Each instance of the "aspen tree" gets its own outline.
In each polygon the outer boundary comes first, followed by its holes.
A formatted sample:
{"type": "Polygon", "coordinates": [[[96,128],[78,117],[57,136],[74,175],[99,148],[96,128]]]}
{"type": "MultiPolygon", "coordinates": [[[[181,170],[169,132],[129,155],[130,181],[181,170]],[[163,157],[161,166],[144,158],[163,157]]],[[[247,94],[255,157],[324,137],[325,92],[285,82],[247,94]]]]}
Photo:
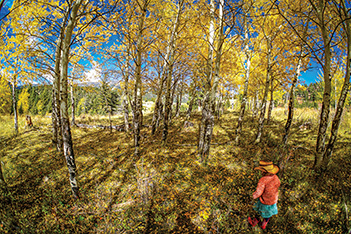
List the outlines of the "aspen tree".
{"type": "Polygon", "coordinates": [[[295,93],[295,89],[301,72],[303,68],[307,66],[306,62],[302,61],[305,60],[306,54],[304,47],[304,40],[306,40],[309,25],[309,21],[308,19],[303,28],[302,37],[303,40],[300,39],[298,42],[298,47],[300,51],[298,53],[297,58],[297,62],[295,70],[290,88],[290,90],[287,94],[288,98],[288,113],[287,120],[285,125],[284,132],[282,139],[283,146],[287,144],[288,138],[290,131],[294,115],[294,111],[295,105],[294,106],[295,93]]]}
{"type": "Polygon", "coordinates": [[[75,105],[74,90],[74,83],[73,78],[70,83],[70,87],[71,103],[71,126],[76,125],[75,120],[75,105]]]}
{"type": "MultiPolygon", "coordinates": [[[[132,42],[131,36],[125,35],[123,36],[127,38],[124,42],[127,41],[126,43],[118,46],[115,45],[105,52],[109,55],[106,57],[113,58],[116,63],[116,65],[120,68],[120,72],[122,76],[121,89],[122,87],[121,102],[121,106],[123,114],[124,124],[124,129],[128,134],[130,130],[129,123],[129,105],[131,105],[131,99],[129,90],[131,85],[130,78],[132,74],[131,64],[132,52],[132,45],[131,40],[132,42]]],[[[133,14],[130,14],[130,17],[125,17],[129,19],[126,28],[129,28],[131,25],[130,19],[133,14]]],[[[123,33],[127,34],[128,33],[132,34],[131,30],[126,29],[122,29],[123,33]],[[126,30],[128,32],[123,32],[126,30]]]]}
{"type": "Polygon", "coordinates": [[[13,106],[14,122],[15,133],[18,134],[18,117],[17,100],[16,95],[17,79],[17,74],[15,74],[12,79],[11,88],[12,86],[12,100],[13,106]]]}
{"type": "MultiPolygon", "coordinates": [[[[118,41],[118,44],[113,46],[108,52],[108,56],[112,58],[116,61],[116,64],[120,69],[122,75],[123,81],[121,100],[124,122],[124,128],[127,133],[130,131],[129,116],[129,106],[132,106],[129,89],[130,89],[130,79],[132,76],[133,71],[132,67],[133,49],[133,41],[135,40],[133,31],[134,27],[134,21],[136,9],[136,2],[130,2],[125,8],[125,15],[118,12],[112,16],[111,21],[108,25],[111,25],[110,31],[115,34],[121,34],[123,39],[118,41]],[[123,23],[120,23],[121,19],[123,23]]],[[[134,112],[134,108],[132,108],[132,112],[134,112]]]]}
{"type": "Polygon", "coordinates": [[[300,54],[297,65],[295,74],[291,85],[290,90],[288,94],[289,98],[287,99],[289,100],[288,107],[288,117],[285,126],[284,130],[285,130],[282,141],[284,145],[286,145],[288,140],[288,138],[292,123],[294,114],[294,103],[295,93],[295,89],[298,79],[299,75],[300,77],[301,66],[301,62],[302,54],[300,54]]]}
{"type": "Polygon", "coordinates": [[[123,109],[123,113],[125,129],[126,132],[129,132],[129,110],[128,94],[129,96],[128,88],[130,72],[129,71],[130,67],[129,60],[130,54],[130,50],[128,46],[126,62],[125,66],[125,70],[123,74],[124,80],[124,86],[122,96],[123,109]]]}
{"type": "MultiPolygon", "coordinates": [[[[32,45],[28,42],[28,38],[24,35],[16,34],[14,36],[7,38],[7,41],[3,51],[0,51],[0,59],[2,59],[4,67],[1,72],[2,72],[1,76],[5,78],[9,82],[11,86],[12,105],[12,109],[14,117],[14,126],[15,134],[19,134],[18,114],[18,110],[16,90],[18,85],[20,81],[24,83],[33,78],[28,65],[26,58],[32,55],[26,50],[32,45]]],[[[11,23],[8,27],[13,28],[15,25],[11,23]]]]}
{"type": "Polygon", "coordinates": [[[332,54],[331,49],[331,44],[330,37],[327,26],[325,21],[327,12],[326,11],[328,7],[329,3],[322,0],[318,0],[317,2],[313,1],[308,1],[311,5],[317,19],[317,25],[321,34],[323,45],[324,52],[323,71],[324,90],[323,97],[322,107],[320,116],[320,120],[317,138],[316,147],[316,154],[314,167],[317,171],[321,168],[323,159],[323,153],[325,149],[326,132],[327,130],[329,120],[330,106],[331,84],[330,69],[331,71],[331,58],[332,54]]]}
{"type": "Polygon", "coordinates": [[[176,111],[175,116],[178,117],[179,117],[180,113],[180,110],[183,96],[184,84],[182,80],[181,81],[180,80],[181,84],[177,93],[176,106],[176,111]]]}
{"type": "Polygon", "coordinates": [[[151,134],[154,134],[158,125],[160,119],[162,95],[164,90],[164,86],[166,82],[165,92],[164,119],[163,125],[162,140],[165,143],[168,133],[168,126],[169,122],[168,118],[170,114],[171,103],[170,99],[171,91],[171,85],[173,74],[173,70],[175,58],[174,51],[179,27],[180,23],[180,19],[183,9],[184,0],[180,0],[177,5],[177,11],[171,30],[169,38],[167,42],[166,51],[164,58],[163,63],[161,70],[161,77],[159,78],[159,82],[154,111],[151,126],[151,134]]]}
{"type": "Polygon", "coordinates": [[[148,7],[150,3],[150,0],[139,0],[143,2],[136,0],[139,7],[140,12],[138,25],[137,38],[136,52],[135,71],[134,99],[133,107],[134,109],[133,123],[134,137],[135,155],[138,155],[139,151],[140,143],[140,133],[142,122],[142,91],[141,72],[143,49],[143,39],[144,23],[146,16],[146,12],[148,7]]]}
{"type": "Polygon", "coordinates": [[[244,10],[244,20],[243,25],[245,29],[244,30],[244,50],[246,62],[245,71],[245,77],[243,94],[242,99],[238,121],[237,126],[235,131],[236,135],[235,139],[235,143],[238,144],[241,136],[242,128],[242,124],[246,108],[248,95],[249,78],[250,74],[251,60],[251,56],[249,48],[249,33],[248,10],[244,10]]]}
{"type": "MultiPolygon", "coordinates": [[[[314,164],[314,169],[318,171],[326,169],[327,161],[328,161],[325,157],[325,152],[327,151],[332,152],[332,147],[328,150],[326,150],[325,144],[330,112],[331,96],[331,60],[333,55],[331,42],[334,40],[334,33],[341,24],[346,24],[347,26],[346,18],[335,17],[335,11],[342,15],[342,2],[333,5],[332,1],[325,1],[321,0],[313,1],[311,0],[307,2],[302,1],[295,2],[299,4],[306,4],[306,7],[297,7],[298,10],[294,12],[294,17],[308,18],[313,24],[309,29],[308,38],[304,39],[296,28],[296,25],[292,23],[289,19],[286,19],[292,27],[294,32],[303,40],[305,45],[309,48],[309,52],[313,54],[316,61],[322,66],[323,72],[323,85],[324,83],[323,91],[322,106],[320,114],[320,118],[316,146],[316,152],[314,164]],[[322,56],[320,53],[321,50],[322,56]]],[[[331,137],[331,146],[336,138],[331,137]]],[[[341,106],[343,106],[341,100],[339,112],[343,109],[341,106]]],[[[334,129],[337,129],[337,121],[335,121],[334,129]]],[[[285,13],[281,11],[281,15],[285,16],[285,13]]],[[[290,4],[286,4],[288,7],[290,4]]]]}
{"type": "Polygon", "coordinates": [[[272,76],[270,80],[270,91],[269,89],[270,94],[270,98],[268,107],[268,111],[267,122],[268,123],[270,122],[273,109],[274,103],[274,82],[275,78],[272,74],[272,76]]]}
{"type": "MultiPolygon", "coordinates": [[[[169,51],[169,54],[165,55],[169,57],[165,60],[165,70],[163,71],[166,75],[166,92],[164,110],[164,116],[162,136],[162,140],[163,144],[165,144],[167,139],[169,123],[171,115],[171,106],[173,102],[173,97],[171,100],[171,85],[173,74],[173,69],[175,58],[174,52],[175,46],[175,41],[177,36],[180,18],[182,13],[183,9],[184,0],[180,0],[178,3],[177,7],[178,9],[176,17],[171,34],[171,36],[168,47],[167,48],[167,54],[169,51]]],[[[155,110],[154,114],[158,113],[156,107],[158,104],[155,104],[155,110]]],[[[174,84],[176,85],[176,81],[174,84]]],[[[158,99],[156,102],[157,103],[158,99]]]]}
{"type": "Polygon", "coordinates": [[[76,167],[73,146],[72,138],[69,120],[68,111],[68,67],[71,41],[74,28],[76,24],[77,16],[78,11],[83,1],[84,0],[78,0],[73,2],[71,7],[70,16],[66,26],[64,34],[64,38],[62,42],[62,53],[60,67],[60,114],[62,127],[63,145],[63,151],[66,161],[69,173],[69,177],[72,193],[75,198],[79,198],[79,189],[76,178],[76,167]]]}
{"type": "MultiPolygon", "coordinates": [[[[256,136],[255,143],[261,142],[262,133],[264,124],[267,102],[267,98],[272,77],[273,67],[275,63],[275,58],[279,52],[272,46],[275,42],[279,41],[279,34],[283,31],[281,31],[283,24],[282,19],[278,16],[271,13],[275,13],[275,9],[272,9],[272,5],[270,3],[261,9],[268,12],[263,12],[262,19],[258,18],[255,23],[259,25],[261,32],[265,45],[266,53],[265,51],[266,59],[266,66],[264,86],[263,96],[261,102],[259,109],[260,112],[259,117],[256,136]]],[[[260,9],[260,6],[257,7],[260,9]]]]}
{"type": "Polygon", "coordinates": [[[341,20],[346,42],[345,41],[346,51],[346,60],[345,64],[346,66],[343,85],[341,91],[337,105],[335,114],[333,120],[331,130],[331,134],[327,145],[322,157],[323,159],[321,163],[320,167],[325,170],[327,168],[331,158],[335,143],[337,139],[338,130],[340,125],[341,118],[343,111],[346,99],[349,91],[350,85],[350,75],[351,69],[350,71],[351,61],[351,15],[348,8],[346,6],[345,0],[341,0],[339,4],[335,2],[333,3],[340,9],[339,14],[340,20],[341,20]]]}
{"type": "Polygon", "coordinates": [[[215,100],[218,86],[220,78],[219,75],[221,62],[222,50],[223,43],[224,39],[223,31],[224,25],[224,0],[220,0],[219,5],[219,16],[218,14],[219,22],[218,37],[217,46],[215,47],[215,23],[214,24],[215,16],[215,4],[214,0],[211,0],[210,5],[210,13],[211,15],[209,31],[209,50],[206,71],[205,91],[202,112],[202,116],[199,135],[198,150],[198,154],[202,163],[206,164],[209,153],[213,130],[214,124],[214,114],[215,100]],[[216,57],[214,63],[214,69],[212,64],[214,59],[214,52],[216,52],[216,57]],[[217,50],[214,51],[214,47],[217,50]]]}
{"type": "Polygon", "coordinates": [[[57,39],[55,54],[54,75],[54,79],[52,89],[52,122],[53,126],[52,130],[53,136],[53,142],[56,146],[56,150],[60,153],[63,153],[63,146],[62,131],[60,103],[60,89],[61,83],[60,74],[61,58],[63,45],[64,35],[65,30],[68,19],[69,14],[69,10],[67,7],[62,22],[60,26],[60,31],[59,36],[57,39]]]}
{"type": "Polygon", "coordinates": [[[265,85],[263,97],[259,110],[260,112],[259,118],[257,131],[255,143],[259,143],[261,140],[261,138],[263,127],[265,117],[267,101],[267,96],[269,88],[270,81],[271,77],[270,78],[271,73],[271,69],[272,63],[271,65],[272,47],[272,41],[269,35],[266,37],[267,49],[267,68],[265,85]]]}

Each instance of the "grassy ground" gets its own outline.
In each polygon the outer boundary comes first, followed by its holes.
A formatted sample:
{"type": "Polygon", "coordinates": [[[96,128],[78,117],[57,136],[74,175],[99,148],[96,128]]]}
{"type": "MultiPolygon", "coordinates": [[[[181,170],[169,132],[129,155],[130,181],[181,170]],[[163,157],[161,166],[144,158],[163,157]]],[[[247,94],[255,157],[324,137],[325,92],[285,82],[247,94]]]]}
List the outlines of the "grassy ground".
{"type": "MultiPolygon", "coordinates": [[[[262,144],[254,145],[256,120],[247,115],[245,119],[242,142],[238,146],[232,145],[238,112],[227,112],[216,122],[208,166],[199,165],[196,153],[196,145],[200,115],[195,115],[191,120],[195,126],[183,129],[184,117],[173,120],[167,147],[161,147],[160,132],[153,137],[149,136],[150,129],[142,129],[142,150],[138,158],[133,155],[133,137],[123,132],[95,129],[72,128],[81,199],[76,201],[72,199],[65,159],[57,154],[51,142],[50,118],[34,116],[33,121],[35,128],[24,129],[24,117],[20,122],[20,134],[16,136],[12,135],[12,119],[8,117],[1,117],[0,126],[0,159],[7,187],[3,186],[0,196],[0,233],[187,233],[255,233],[263,231],[250,228],[247,223],[247,217],[252,214],[252,202],[251,195],[255,190],[260,174],[252,169],[260,159],[267,157],[275,162],[282,157],[288,159],[284,172],[277,173],[281,180],[280,198],[278,204],[279,214],[272,218],[265,233],[347,233],[351,225],[348,212],[351,187],[351,179],[349,175],[351,168],[350,148],[351,136],[348,123],[351,119],[348,113],[345,114],[329,171],[322,175],[316,175],[311,169],[314,158],[313,153],[318,125],[318,113],[312,110],[297,110],[288,149],[283,149],[280,143],[285,123],[283,109],[275,109],[274,119],[266,125],[262,144]],[[312,123],[312,129],[300,130],[298,126],[307,121],[312,123]]],[[[101,124],[107,125],[107,118],[87,115],[84,119],[78,118],[78,123],[101,124]]],[[[123,120],[115,116],[113,124],[121,124],[123,120]]],[[[152,117],[146,114],[144,123],[148,124],[152,117]]]]}

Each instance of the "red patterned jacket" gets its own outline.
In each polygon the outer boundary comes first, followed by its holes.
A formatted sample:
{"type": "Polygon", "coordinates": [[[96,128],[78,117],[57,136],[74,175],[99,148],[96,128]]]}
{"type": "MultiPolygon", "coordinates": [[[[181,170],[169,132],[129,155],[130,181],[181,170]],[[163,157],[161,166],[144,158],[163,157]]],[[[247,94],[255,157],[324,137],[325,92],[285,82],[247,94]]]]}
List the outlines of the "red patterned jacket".
{"type": "Polygon", "coordinates": [[[280,185],[280,181],[277,175],[267,175],[265,176],[264,176],[259,180],[258,185],[256,190],[253,194],[253,198],[255,199],[259,198],[262,204],[268,205],[272,205],[278,202],[278,189],[280,185]]]}

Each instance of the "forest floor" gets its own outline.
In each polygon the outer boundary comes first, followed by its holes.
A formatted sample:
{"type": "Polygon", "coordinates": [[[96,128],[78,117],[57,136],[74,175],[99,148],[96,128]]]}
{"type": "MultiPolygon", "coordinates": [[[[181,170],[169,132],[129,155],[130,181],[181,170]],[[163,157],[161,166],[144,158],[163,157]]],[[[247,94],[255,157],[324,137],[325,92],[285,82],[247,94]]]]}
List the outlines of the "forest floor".
{"type": "MultiPolygon", "coordinates": [[[[349,127],[350,115],[345,115],[339,134],[329,169],[324,175],[318,175],[311,169],[314,161],[314,149],[318,128],[317,111],[309,110],[311,117],[304,117],[308,110],[299,110],[293,125],[288,147],[284,148],[281,144],[285,121],[281,118],[283,110],[276,109],[273,120],[265,124],[262,143],[254,145],[255,131],[257,120],[248,115],[244,119],[243,137],[239,145],[233,144],[238,113],[233,111],[227,111],[215,124],[210,154],[207,166],[200,164],[196,151],[198,128],[202,116],[195,114],[192,118],[193,127],[183,128],[185,117],[173,119],[166,147],[161,145],[161,131],[150,137],[150,129],[146,127],[142,129],[142,138],[141,151],[138,157],[134,156],[133,137],[120,131],[96,128],[92,129],[73,127],[72,132],[81,198],[77,201],[72,198],[65,159],[57,154],[51,140],[51,118],[34,116],[33,121],[35,128],[24,129],[24,117],[20,122],[20,134],[16,136],[12,135],[12,119],[8,117],[0,117],[0,159],[3,173],[7,186],[2,185],[0,191],[0,233],[348,233],[351,226],[351,220],[349,215],[351,191],[351,131],[349,127]],[[253,203],[252,194],[255,190],[261,174],[253,169],[260,159],[268,158],[276,163],[282,156],[285,160],[285,170],[278,173],[281,183],[278,205],[279,214],[272,218],[265,231],[248,226],[247,217],[253,214],[252,207],[253,203]],[[301,130],[299,126],[308,120],[313,124],[310,129],[301,130]]],[[[88,116],[77,119],[78,123],[94,125],[108,125],[107,118],[99,116],[88,116]]],[[[122,119],[115,117],[112,124],[117,125],[122,124],[122,119]]],[[[144,124],[151,122],[151,115],[144,115],[144,124]]]]}

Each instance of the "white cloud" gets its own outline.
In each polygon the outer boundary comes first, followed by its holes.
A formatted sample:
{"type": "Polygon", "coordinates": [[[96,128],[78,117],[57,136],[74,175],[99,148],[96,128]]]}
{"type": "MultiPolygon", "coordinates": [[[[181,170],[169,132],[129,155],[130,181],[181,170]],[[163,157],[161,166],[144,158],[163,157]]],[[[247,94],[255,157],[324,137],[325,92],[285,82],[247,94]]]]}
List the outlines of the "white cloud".
{"type": "Polygon", "coordinates": [[[101,74],[102,70],[99,65],[95,62],[93,62],[93,67],[87,72],[85,72],[85,75],[84,82],[95,83],[97,83],[101,81],[101,74]]]}
{"type": "Polygon", "coordinates": [[[55,78],[51,75],[53,74],[45,74],[44,73],[43,78],[50,83],[53,83],[54,79],[55,78]]]}
{"type": "Polygon", "coordinates": [[[85,77],[84,81],[87,82],[99,82],[100,80],[100,75],[99,71],[95,69],[93,69],[89,70],[89,71],[85,73],[85,77]]]}

